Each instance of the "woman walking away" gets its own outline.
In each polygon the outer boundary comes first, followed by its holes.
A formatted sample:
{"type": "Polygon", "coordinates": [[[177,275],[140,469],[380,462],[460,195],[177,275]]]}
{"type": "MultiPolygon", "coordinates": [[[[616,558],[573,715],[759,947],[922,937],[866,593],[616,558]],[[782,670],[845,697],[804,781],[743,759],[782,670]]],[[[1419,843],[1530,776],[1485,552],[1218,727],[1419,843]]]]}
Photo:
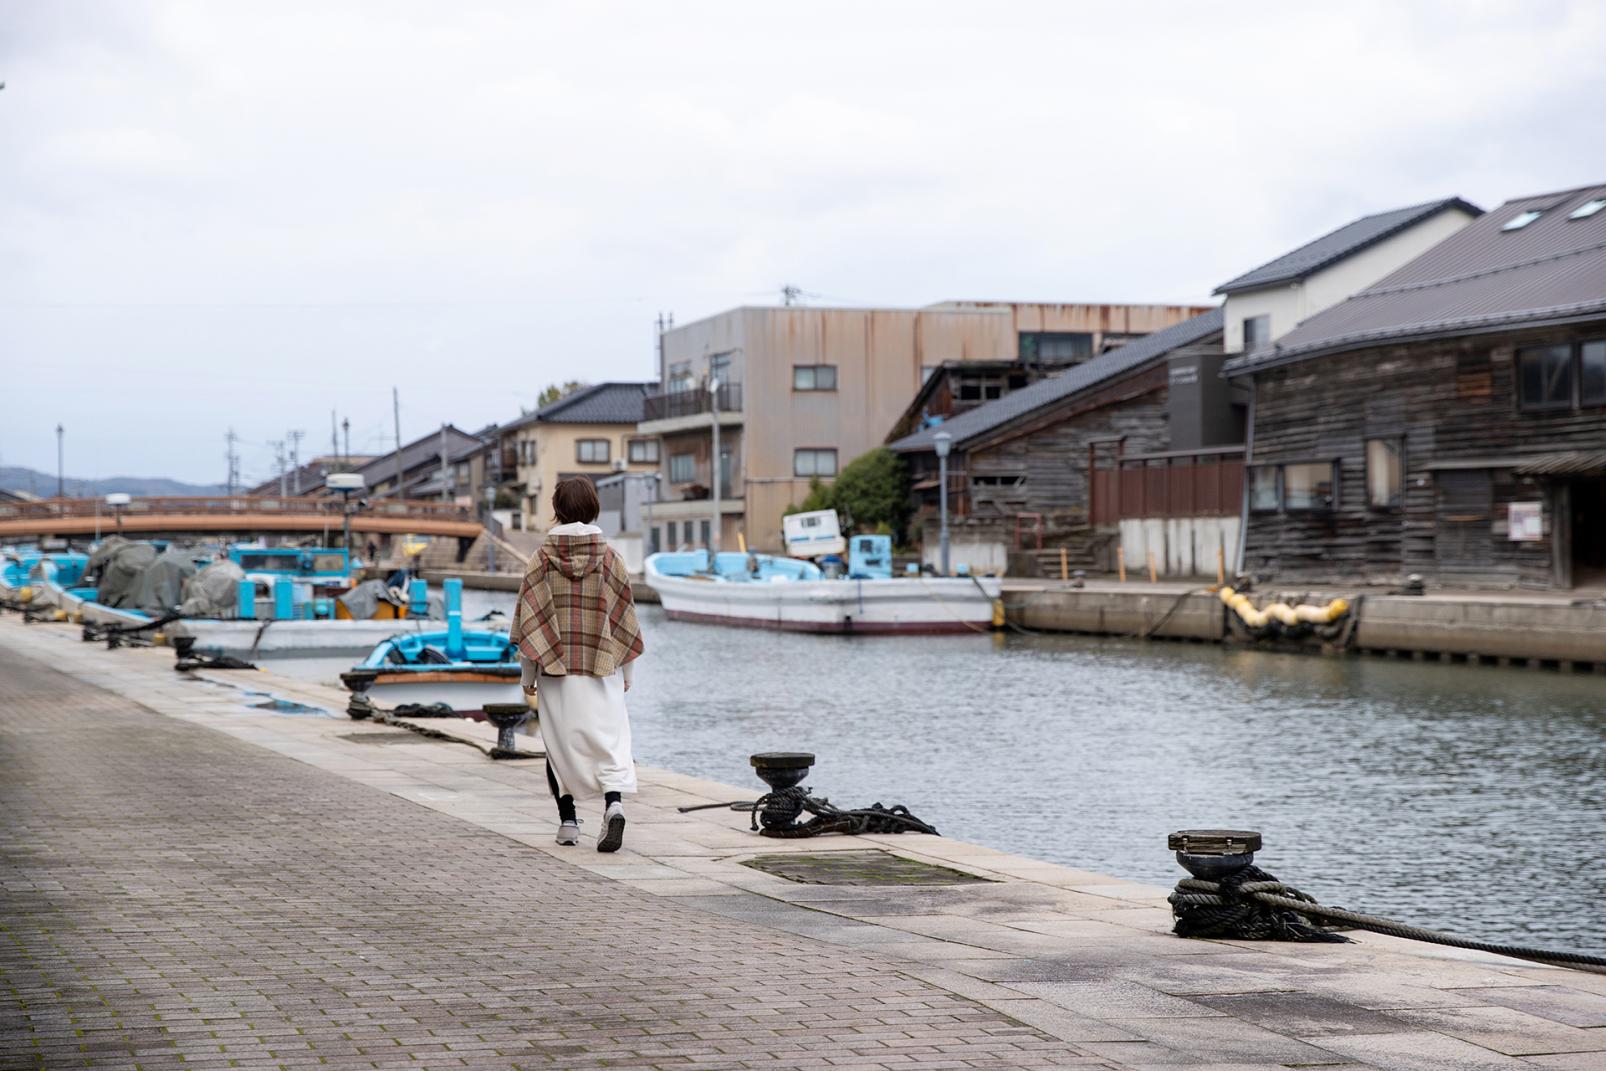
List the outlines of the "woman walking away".
{"type": "Polygon", "coordinates": [[[620,795],[637,791],[625,694],[630,689],[633,662],[644,650],[626,566],[594,523],[600,507],[593,483],[584,476],[560,480],[551,499],[557,523],[530,563],[521,588],[510,636],[519,653],[524,691],[539,695],[539,717],[546,754],[548,783],[559,809],[558,845],[576,845],[580,839],[575,801],[603,797],[605,811],[597,848],[601,853],[619,850],[626,823],[620,795]]]}

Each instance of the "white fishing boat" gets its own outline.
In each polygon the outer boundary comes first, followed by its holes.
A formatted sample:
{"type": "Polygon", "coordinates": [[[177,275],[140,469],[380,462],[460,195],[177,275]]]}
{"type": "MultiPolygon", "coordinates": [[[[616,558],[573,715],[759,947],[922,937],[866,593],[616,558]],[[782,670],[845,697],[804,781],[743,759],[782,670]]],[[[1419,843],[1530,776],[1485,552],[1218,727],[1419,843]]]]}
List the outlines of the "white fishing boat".
{"type": "MultiPolygon", "coordinates": [[[[652,554],[645,563],[645,577],[671,619],[740,626],[836,634],[929,634],[982,632],[991,629],[1002,584],[997,578],[912,576],[892,579],[889,569],[857,570],[850,567],[842,577],[830,578],[812,562],[769,555],[728,552],[711,557],[704,551],[652,554]]],[[[874,541],[882,561],[890,560],[890,546],[881,551],[883,537],[854,537],[853,542],[874,541]]]]}

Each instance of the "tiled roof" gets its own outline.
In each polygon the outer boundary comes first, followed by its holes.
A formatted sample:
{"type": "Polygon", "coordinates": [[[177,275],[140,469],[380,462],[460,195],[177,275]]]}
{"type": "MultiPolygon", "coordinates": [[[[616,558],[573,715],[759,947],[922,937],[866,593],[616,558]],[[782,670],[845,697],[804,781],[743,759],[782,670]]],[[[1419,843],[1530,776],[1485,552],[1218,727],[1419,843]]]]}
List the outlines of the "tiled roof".
{"type": "Polygon", "coordinates": [[[894,452],[921,452],[933,449],[933,435],[938,431],[948,432],[958,447],[1017,419],[1135,369],[1178,348],[1197,342],[1222,329],[1223,313],[1217,308],[1109,351],[1073,367],[1057,377],[1043,380],[889,444],[894,452]]]}
{"type": "Polygon", "coordinates": [[[1305,321],[1272,345],[1227,362],[1226,372],[1241,373],[1295,360],[1411,338],[1440,337],[1582,319],[1606,318],[1606,208],[1576,219],[1568,217],[1581,206],[1606,198],[1606,184],[1564,192],[1531,196],[1508,201],[1366,289],[1305,321]],[[1518,229],[1505,230],[1506,225],[1529,211],[1539,215],[1518,229]]]}
{"type": "Polygon", "coordinates": [[[570,394],[504,426],[503,431],[537,422],[613,424],[637,424],[644,418],[644,398],[656,389],[656,384],[633,382],[604,382],[579,388],[570,394]]]}
{"type": "Polygon", "coordinates": [[[1457,196],[1363,217],[1218,286],[1213,293],[1226,294],[1302,279],[1443,211],[1459,209],[1477,217],[1482,211],[1457,196]]]}

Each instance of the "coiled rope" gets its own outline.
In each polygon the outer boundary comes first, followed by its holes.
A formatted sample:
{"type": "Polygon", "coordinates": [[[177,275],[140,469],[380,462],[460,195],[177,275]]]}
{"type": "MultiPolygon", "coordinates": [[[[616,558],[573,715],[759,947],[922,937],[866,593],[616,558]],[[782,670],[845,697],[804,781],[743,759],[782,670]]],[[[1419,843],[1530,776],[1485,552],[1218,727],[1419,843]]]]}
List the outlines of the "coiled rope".
{"type": "Polygon", "coordinates": [[[1315,899],[1255,866],[1247,866],[1217,882],[1189,877],[1180,881],[1169,898],[1176,921],[1174,930],[1179,936],[1335,942],[1348,940],[1332,930],[1351,927],[1403,938],[1472,950],[1606,975],[1606,958],[1567,952],[1557,952],[1472,940],[1441,932],[1317,903],[1315,899]]]}

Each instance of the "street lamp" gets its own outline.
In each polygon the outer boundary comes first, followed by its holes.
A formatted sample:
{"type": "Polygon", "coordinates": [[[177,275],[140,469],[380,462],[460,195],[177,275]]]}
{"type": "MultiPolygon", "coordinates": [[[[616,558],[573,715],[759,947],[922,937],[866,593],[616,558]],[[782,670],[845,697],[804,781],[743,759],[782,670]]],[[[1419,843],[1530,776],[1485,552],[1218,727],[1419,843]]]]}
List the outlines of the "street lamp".
{"type": "MultiPolygon", "coordinates": [[[[348,566],[351,553],[351,525],[352,507],[350,499],[351,493],[364,491],[366,487],[365,477],[360,473],[339,473],[329,475],[326,479],[326,485],[329,489],[339,491],[343,498],[343,548],[347,556],[348,566]]],[[[362,508],[360,499],[358,508],[362,508]]]]}
{"type": "Polygon", "coordinates": [[[718,397],[719,381],[717,376],[711,376],[708,385],[712,423],[712,455],[711,472],[713,515],[709,549],[709,567],[711,572],[717,572],[716,558],[719,548],[722,524],[721,507],[721,486],[720,427],[718,397]]]}
{"type": "Polygon", "coordinates": [[[486,538],[488,572],[496,573],[495,546],[492,529],[494,521],[494,509],[497,491],[496,486],[487,482],[483,493],[485,504],[485,520],[484,527],[486,538]]]}
{"type": "Polygon", "coordinates": [[[123,528],[123,512],[130,503],[132,495],[122,492],[112,492],[105,495],[106,504],[113,510],[118,533],[121,533],[123,528]]]}
{"type": "Polygon", "coordinates": [[[950,547],[948,505],[948,486],[947,463],[952,443],[952,434],[945,431],[938,431],[932,437],[939,463],[940,542],[940,559],[941,575],[948,576],[950,572],[950,547]]]}

